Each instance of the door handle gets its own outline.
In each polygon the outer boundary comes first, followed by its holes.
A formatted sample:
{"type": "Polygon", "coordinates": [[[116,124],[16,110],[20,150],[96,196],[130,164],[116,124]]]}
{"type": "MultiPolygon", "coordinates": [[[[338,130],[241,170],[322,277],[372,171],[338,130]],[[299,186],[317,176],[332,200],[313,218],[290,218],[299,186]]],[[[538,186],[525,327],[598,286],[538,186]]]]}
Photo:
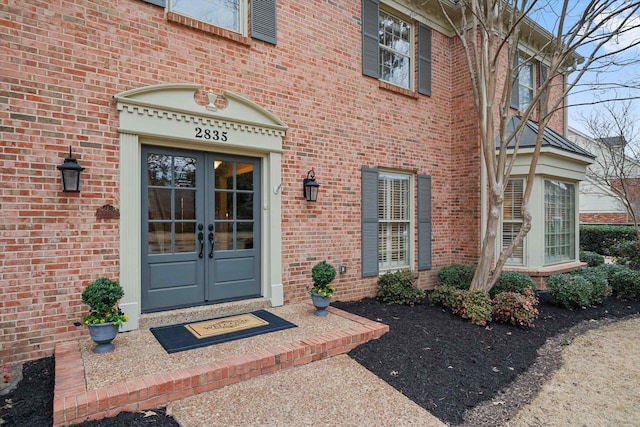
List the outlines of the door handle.
{"type": "Polygon", "coordinates": [[[209,258],[213,258],[214,242],[214,234],[213,232],[209,232],[208,237],[209,242],[211,246],[210,248],[209,255],[208,253],[209,258]]]}
{"type": "Polygon", "coordinates": [[[198,240],[200,244],[200,249],[198,257],[201,258],[203,258],[204,243],[204,234],[201,230],[198,234],[198,240]]]}

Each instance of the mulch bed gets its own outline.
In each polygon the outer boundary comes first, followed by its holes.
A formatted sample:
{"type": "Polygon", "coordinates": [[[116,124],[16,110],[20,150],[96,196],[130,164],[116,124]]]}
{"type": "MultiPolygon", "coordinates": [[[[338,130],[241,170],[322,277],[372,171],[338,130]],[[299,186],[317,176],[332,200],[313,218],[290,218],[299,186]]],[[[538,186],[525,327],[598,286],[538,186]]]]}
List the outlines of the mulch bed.
{"type": "MultiPolygon", "coordinates": [[[[539,307],[540,315],[532,329],[523,329],[508,325],[494,324],[484,327],[472,325],[438,306],[423,304],[411,307],[383,304],[372,298],[354,302],[334,302],[333,306],[361,316],[388,324],[391,330],[379,339],[360,346],[349,353],[351,357],[445,423],[453,425],[486,426],[501,425],[522,406],[533,398],[546,378],[559,366],[561,346],[583,332],[614,320],[640,315],[640,302],[625,301],[609,298],[601,305],[571,311],[550,305],[542,295],[539,307]]],[[[54,372],[53,356],[25,363],[22,380],[16,389],[0,399],[0,424],[4,426],[30,426],[39,427],[51,425],[54,372]]],[[[120,414],[116,417],[79,424],[84,427],[155,426],[179,426],[163,409],[151,411],[120,414]]]]}

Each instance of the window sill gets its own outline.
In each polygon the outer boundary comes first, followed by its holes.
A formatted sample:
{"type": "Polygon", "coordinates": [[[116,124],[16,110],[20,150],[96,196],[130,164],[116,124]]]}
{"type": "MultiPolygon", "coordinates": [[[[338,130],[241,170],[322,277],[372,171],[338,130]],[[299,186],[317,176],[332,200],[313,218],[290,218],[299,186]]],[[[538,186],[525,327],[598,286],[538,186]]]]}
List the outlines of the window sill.
{"type": "Polygon", "coordinates": [[[206,23],[202,21],[171,12],[168,12],[166,17],[167,21],[176,23],[224,38],[228,39],[247,46],[251,46],[251,38],[229,30],[206,23]]]}
{"type": "Polygon", "coordinates": [[[379,87],[386,90],[406,96],[414,99],[418,99],[418,92],[400,87],[381,80],[379,80],[379,87]]]}

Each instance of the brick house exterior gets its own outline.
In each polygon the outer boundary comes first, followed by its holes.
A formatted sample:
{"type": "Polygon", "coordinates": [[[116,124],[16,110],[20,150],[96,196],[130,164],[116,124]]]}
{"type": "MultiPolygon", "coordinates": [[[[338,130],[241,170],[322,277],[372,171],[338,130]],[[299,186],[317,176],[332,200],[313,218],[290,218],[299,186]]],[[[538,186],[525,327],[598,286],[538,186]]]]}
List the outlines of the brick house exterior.
{"type": "MultiPolygon", "coordinates": [[[[143,270],[148,269],[139,249],[151,221],[143,217],[151,207],[142,195],[151,192],[142,158],[149,149],[170,157],[220,158],[237,166],[254,163],[259,191],[256,237],[261,242],[255,266],[260,294],[276,305],[306,301],[311,267],[322,259],[347,270],[336,278],[337,300],[352,300],[375,294],[377,274],[364,274],[366,259],[363,237],[366,173],[406,176],[409,192],[407,250],[409,267],[415,269],[421,288],[433,288],[437,269],[453,263],[472,263],[477,259],[480,224],[480,154],[470,82],[459,41],[449,33],[432,5],[417,11],[402,2],[380,5],[380,9],[397,15],[411,24],[409,84],[406,88],[363,74],[363,10],[378,2],[276,2],[277,32],[261,36],[251,20],[261,12],[242,2],[241,29],[232,31],[172,12],[166,13],[161,1],[126,0],[118,2],[88,1],[2,2],[0,28],[2,83],[0,121],[2,231],[1,235],[0,361],[8,363],[51,355],[56,342],[78,338],[87,331],[73,325],[87,309],[79,300],[83,287],[100,275],[120,280],[126,292],[123,304],[136,319],[144,310],[143,270]],[[70,151],[84,169],[79,193],[62,193],[59,166],[70,151]],[[429,28],[428,95],[423,93],[418,30],[429,28]],[[312,168],[320,187],[317,203],[302,198],[302,182],[312,168]],[[226,128],[230,141],[206,139],[196,133],[216,130],[226,128]]],[[[551,125],[562,132],[565,119],[557,114],[551,125]]],[[[273,2],[254,1],[256,7],[273,2]]]]}
{"type": "Polygon", "coordinates": [[[629,195],[629,199],[636,213],[640,204],[640,168],[637,161],[627,156],[616,159],[616,154],[623,151],[623,138],[619,137],[605,138],[601,140],[595,139],[575,129],[567,128],[567,138],[595,155],[596,159],[590,167],[585,180],[580,183],[580,222],[584,224],[632,224],[633,220],[622,200],[617,194],[623,193],[620,181],[615,178],[621,174],[614,165],[620,165],[624,169],[625,183],[629,195]],[[612,184],[607,186],[606,182],[612,184]]]}

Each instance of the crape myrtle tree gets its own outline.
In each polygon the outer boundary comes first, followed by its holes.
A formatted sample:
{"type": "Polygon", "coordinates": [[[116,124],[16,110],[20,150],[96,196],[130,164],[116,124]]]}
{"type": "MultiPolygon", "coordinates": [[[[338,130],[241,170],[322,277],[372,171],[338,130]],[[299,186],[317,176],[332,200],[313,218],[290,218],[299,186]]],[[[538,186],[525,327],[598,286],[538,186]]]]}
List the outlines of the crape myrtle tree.
{"type": "Polygon", "coordinates": [[[584,0],[435,0],[462,45],[469,71],[479,126],[479,142],[486,172],[487,202],[487,215],[476,272],[471,284],[471,290],[488,292],[495,284],[507,260],[517,246],[521,244],[531,227],[531,215],[529,204],[535,171],[543,140],[543,132],[538,133],[522,201],[522,225],[515,239],[495,257],[505,190],[518,152],[524,127],[529,119],[535,118],[541,131],[545,128],[554,113],[566,107],[565,100],[569,92],[587,71],[600,69],[613,62],[631,46],[617,42],[638,27],[637,15],[640,7],[639,1],[584,0]],[[537,60],[546,65],[546,80],[535,83],[537,87],[527,108],[517,114],[522,118],[515,127],[507,125],[515,112],[511,109],[512,87],[521,67],[529,61],[537,60]],[[544,22],[548,33],[544,44],[534,49],[533,37],[540,27],[536,22],[544,22]],[[566,77],[569,73],[573,76],[570,82],[566,77]]]}
{"type": "Polygon", "coordinates": [[[640,142],[636,125],[638,118],[634,114],[631,100],[624,101],[609,101],[601,104],[599,108],[587,115],[581,114],[580,119],[596,142],[587,149],[596,156],[595,162],[587,171],[587,176],[593,181],[611,190],[618,198],[625,209],[634,227],[634,232],[637,239],[638,250],[640,253],[640,229],[639,225],[640,215],[640,142]]]}

